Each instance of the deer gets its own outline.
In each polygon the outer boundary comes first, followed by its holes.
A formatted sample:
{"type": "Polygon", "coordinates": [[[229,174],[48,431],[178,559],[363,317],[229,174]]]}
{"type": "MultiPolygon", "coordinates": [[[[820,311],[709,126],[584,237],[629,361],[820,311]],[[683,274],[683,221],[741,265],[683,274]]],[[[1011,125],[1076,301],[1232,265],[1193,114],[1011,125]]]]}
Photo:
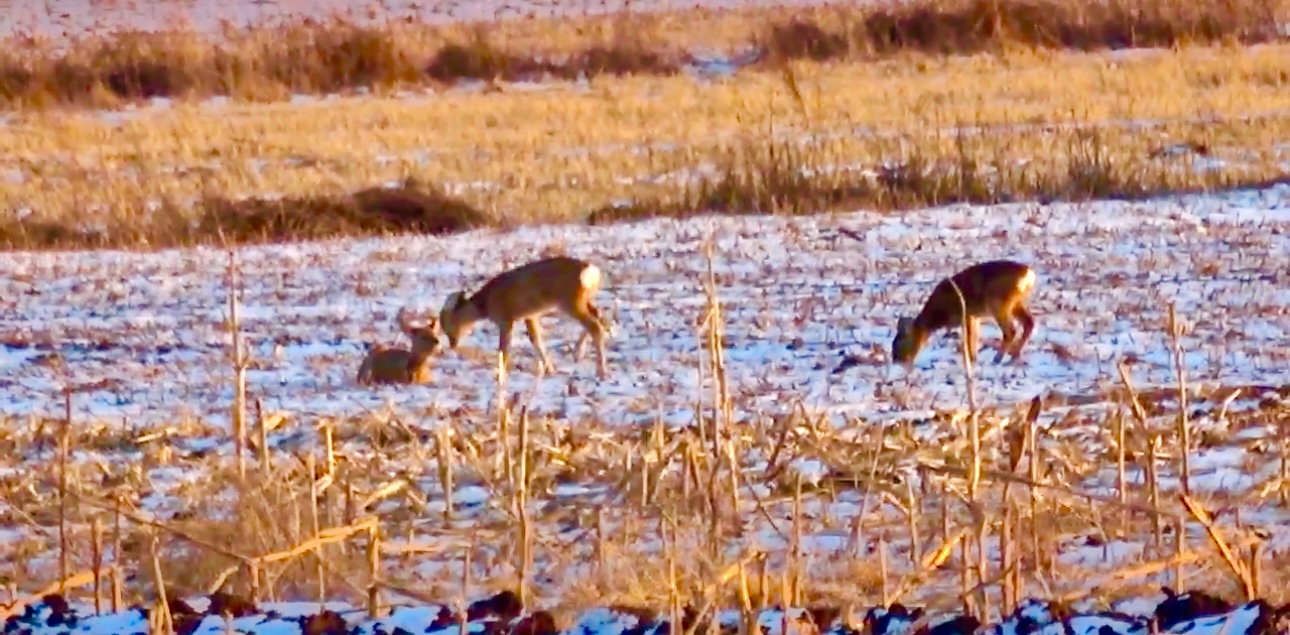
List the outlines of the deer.
{"type": "Polygon", "coordinates": [[[371,348],[361,363],[355,381],[361,385],[386,384],[426,384],[430,378],[429,358],[440,349],[437,320],[431,317],[420,324],[413,322],[407,308],[401,308],[397,315],[397,322],[401,331],[412,340],[411,349],[378,345],[371,348]]]}
{"type": "Polygon", "coordinates": [[[1036,284],[1036,274],[1030,266],[1009,260],[991,260],[972,265],[938,282],[915,317],[899,317],[891,348],[892,359],[909,368],[929,337],[937,331],[952,329],[964,324],[963,315],[965,308],[968,317],[965,336],[968,364],[975,364],[981,318],[991,317],[1002,330],[1003,340],[993,361],[997,364],[1009,353],[1015,364],[1034,331],[1035,319],[1025,305],[1036,284]],[[1013,320],[1021,324],[1021,333],[1017,333],[1013,320]]]}
{"type": "Polygon", "coordinates": [[[545,349],[539,319],[547,314],[558,313],[573,318],[581,324],[584,330],[576,343],[575,362],[582,359],[587,338],[594,340],[597,354],[597,378],[604,380],[607,375],[605,360],[604,342],[608,328],[599,310],[591,302],[602,281],[602,270],[592,263],[567,256],[554,256],[530,262],[505,271],[491,278],[476,292],[468,295],[464,290],[449,293],[439,315],[439,324],[452,350],[480,321],[491,321],[498,329],[499,371],[506,373],[513,328],[516,322],[524,322],[529,338],[539,357],[539,376],[556,371],[545,349]]]}

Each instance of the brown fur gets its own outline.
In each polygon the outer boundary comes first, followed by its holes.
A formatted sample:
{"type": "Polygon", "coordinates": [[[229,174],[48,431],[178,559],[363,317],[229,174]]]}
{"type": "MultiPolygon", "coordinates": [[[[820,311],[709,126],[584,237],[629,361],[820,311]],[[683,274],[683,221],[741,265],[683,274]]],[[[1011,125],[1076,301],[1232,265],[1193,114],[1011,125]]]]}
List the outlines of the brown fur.
{"type": "Polygon", "coordinates": [[[481,319],[493,322],[499,329],[498,349],[502,364],[506,368],[514,322],[523,321],[541,362],[539,373],[554,372],[554,367],[544,347],[539,318],[554,311],[577,319],[585,329],[576,346],[575,359],[581,359],[587,338],[592,338],[596,344],[598,376],[603,379],[607,374],[604,358],[604,342],[606,327],[597,308],[590,301],[599,288],[601,275],[599,269],[586,261],[563,256],[558,256],[535,261],[498,274],[471,296],[460,291],[450,294],[440,314],[440,326],[453,349],[481,319]]]}
{"type": "Polygon", "coordinates": [[[431,318],[421,325],[417,325],[412,322],[406,309],[400,309],[397,319],[400,328],[412,341],[412,349],[408,349],[376,345],[368,353],[361,364],[356,377],[357,383],[364,385],[387,383],[397,383],[418,384],[428,382],[430,378],[429,357],[438,350],[440,341],[437,335],[438,327],[436,320],[431,318]]]}
{"type": "Polygon", "coordinates": [[[1032,269],[1023,264],[1006,260],[994,260],[975,264],[938,283],[929,296],[918,315],[913,318],[901,317],[891,346],[893,360],[906,365],[911,364],[931,334],[939,330],[955,328],[963,324],[964,307],[968,315],[966,338],[969,363],[976,363],[980,318],[991,317],[1003,331],[1003,340],[993,362],[998,363],[1009,353],[1015,361],[1033,333],[1036,321],[1024,305],[1035,287],[1035,275],[1032,269]],[[1019,335],[1013,324],[1014,320],[1021,324],[1022,330],[1019,335]],[[963,300],[955,290],[956,284],[963,300]]]}

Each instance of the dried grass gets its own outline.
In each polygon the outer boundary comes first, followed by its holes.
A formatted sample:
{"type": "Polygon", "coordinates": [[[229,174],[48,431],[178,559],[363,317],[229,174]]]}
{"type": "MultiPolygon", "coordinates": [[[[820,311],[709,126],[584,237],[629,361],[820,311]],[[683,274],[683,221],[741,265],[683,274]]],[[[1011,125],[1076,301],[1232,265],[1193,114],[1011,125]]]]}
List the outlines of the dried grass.
{"type": "Polygon", "coordinates": [[[699,82],[687,77],[601,77],[584,90],[564,83],[537,90],[454,91],[426,100],[360,97],[287,105],[225,104],[214,107],[184,104],[112,118],[75,110],[21,113],[0,130],[0,169],[20,177],[0,179],[0,204],[20,212],[0,223],[0,245],[6,248],[155,247],[407,232],[441,233],[483,226],[579,221],[593,222],[702,213],[806,213],[856,206],[890,210],[941,203],[1132,197],[1268,183],[1284,176],[1281,139],[1290,133],[1290,54],[1280,45],[1255,48],[1185,48],[1119,58],[1094,53],[1042,54],[1022,52],[944,59],[915,56],[873,64],[791,62],[773,70],[747,72],[736,79],[699,82]],[[389,183],[426,183],[427,193],[400,195],[397,211],[355,193],[380,192],[389,183]]]}
{"type": "Polygon", "coordinates": [[[1186,44],[1225,43],[1255,44],[1280,40],[1277,19],[1285,7],[1275,0],[1241,0],[1218,3],[1201,3],[1181,1],[1097,0],[1089,2],[1065,2],[1058,0],[938,0],[931,2],[878,4],[855,15],[837,14],[828,21],[801,19],[772,25],[761,43],[767,51],[785,58],[831,59],[881,56],[913,51],[939,55],[972,53],[1012,47],[1089,50],[1176,46],[1186,44]]]}
{"type": "MultiPolygon", "coordinates": [[[[816,424],[807,413],[760,425],[739,425],[720,446],[740,459],[728,464],[712,455],[713,418],[687,428],[604,428],[592,422],[536,420],[529,424],[523,453],[514,429],[504,436],[483,417],[445,418],[446,454],[431,448],[434,430],[378,416],[336,422],[334,467],[320,435],[294,423],[270,435],[270,464],[242,483],[228,453],[195,453],[170,448],[165,435],[212,435],[212,429],[123,432],[113,425],[85,429],[71,439],[72,454],[108,447],[143,459],[141,467],[76,465],[68,475],[70,548],[77,563],[92,549],[88,525],[95,516],[108,528],[105,552],[128,572],[148,568],[147,536],[157,532],[160,563],[172,597],[200,595],[215,588],[252,601],[327,598],[361,601],[369,564],[360,537],[326,545],[321,569],[315,556],[316,537],[376,519],[383,537],[382,575],[391,589],[410,587],[440,603],[461,594],[463,554],[472,562],[468,600],[486,591],[515,590],[521,548],[511,510],[520,482],[502,456],[524,457],[537,585],[551,584],[564,611],[617,604],[664,611],[671,596],[694,608],[709,598],[719,606],[791,604],[838,608],[880,604],[901,588],[901,601],[947,610],[960,606],[955,580],[971,562],[954,549],[938,560],[931,556],[977,521],[957,493],[967,484],[967,436],[952,432],[962,424],[962,412],[927,419],[918,437],[902,425],[853,420],[843,428],[816,424]],[[474,486],[489,492],[484,503],[457,508],[449,519],[430,509],[455,489],[474,486]],[[788,463],[798,459],[818,461],[831,469],[823,480],[800,489],[777,484],[800,479],[788,463]],[[792,546],[811,536],[832,536],[848,545],[811,555],[792,546]],[[171,517],[129,511],[162,490],[171,517]],[[111,537],[115,517],[107,496],[121,496],[125,516],[120,551],[111,537]],[[256,587],[244,565],[226,553],[262,560],[256,587]],[[743,579],[713,580],[741,559],[749,559],[743,579]],[[664,548],[660,527],[677,520],[675,545],[664,548]],[[453,484],[440,483],[438,457],[447,458],[453,484]],[[573,483],[585,493],[556,495],[556,485],[573,483]],[[859,508],[859,524],[833,515],[859,508]],[[938,443],[926,444],[927,425],[938,429],[938,443]],[[917,465],[918,486],[908,486],[910,464],[917,465]],[[880,549],[887,549],[885,569],[874,566],[880,549]],[[179,488],[151,478],[181,478],[179,488]],[[727,547],[713,551],[713,536],[727,547]]],[[[1065,464],[1064,474],[1037,472],[1037,482],[1026,482],[1029,449],[1015,466],[997,433],[1019,414],[1007,407],[981,411],[981,426],[993,433],[982,447],[981,502],[994,511],[1010,507],[1017,516],[1010,549],[1028,579],[1029,595],[1044,594],[1068,603],[1089,596],[1100,606],[1167,581],[1175,549],[1171,535],[1158,547],[1150,547],[1152,513],[1185,518],[1182,504],[1168,499],[1154,509],[1137,486],[1121,494],[1131,506],[1126,514],[1111,496],[1068,486],[1103,473],[1107,458],[1070,443],[1047,447],[1043,461],[1065,464]],[[1141,541],[1144,552],[1103,561],[1095,547],[1113,541],[1141,541]],[[1055,552],[1085,556],[1052,561],[1055,552]],[[1005,482],[1015,495],[1003,498],[1005,482]]],[[[34,590],[50,578],[38,555],[57,547],[50,528],[62,517],[44,484],[57,479],[55,467],[12,472],[0,490],[35,542],[22,556],[30,569],[1,568],[20,575],[20,588],[34,590]]],[[[1186,582],[1235,601],[1241,592],[1198,526],[1185,558],[1186,582]]],[[[1062,416],[1061,435],[1079,434],[1083,442],[1106,443],[1097,431],[1111,428],[1102,410],[1095,408],[1062,416]]],[[[52,425],[10,426],[14,457],[27,457],[53,440],[52,425]]],[[[1207,494],[1204,504],[1212,510],[1268,505],[1257,491],[1207,494]]],[[[1261,597],[1284,600],[1278,554],[1264,554],[1261,597]]],[[[1233,548],[1247,549],[1259,529],[1226,518],[1223,531],[1233,548]]],[[[147,575],[124,579],[126,603],[148,597],[153,584],[147,575]]],[[[1171,413],[1162,413],[1152,426],[1169,442],[1171,413]]],[[[1259,421],[1286,417],[1284,406],[1260,408],[1259,421]]],[[[1133,470],[1145,462],[1138,440],[1128,451],[1133,470]]],[[[984,517],[997,538],[1001,510],[984,517]]],[[[1177,459],[1159,460],[1161,472],[1174,473],[1177,459]]],[[[986,565],[993,576],[1004,566],[994,557],[986,565]]]]}
{"type": "Polygon", "coordinates": [[[199,97],[225,95],[248,99],[280,99],[293,93],[326,93],[360,88],[391,89],[435,81],[594,77],[600,75],[668,75],[678,73],[699,48],[732,54],[752,47],[766,58],[869,59],[907,53],[960,54],[1011,48],[1092,50],[1225,43],[1265,43],[1281,39],[1275,28],[1286,16],[1284,0],[1235,0],[1192,3],[1179,0],[1098,0],[1074,3],[1057,0],[919,0],[906,3],[792,10],[779,8],[733,12],[692,11],[624,16],[583,17],[556,24],[551,20],[529,20],[492,27],[393,22],[379,24],[341,17],[239,29],[208,36],[185,32],[127,32],[104,36],[88,35],[65,45],[24,39],[9,41],[0,54],[0,103],[34,108],[65,104],[107,105],[152,97],[199,97]]]}

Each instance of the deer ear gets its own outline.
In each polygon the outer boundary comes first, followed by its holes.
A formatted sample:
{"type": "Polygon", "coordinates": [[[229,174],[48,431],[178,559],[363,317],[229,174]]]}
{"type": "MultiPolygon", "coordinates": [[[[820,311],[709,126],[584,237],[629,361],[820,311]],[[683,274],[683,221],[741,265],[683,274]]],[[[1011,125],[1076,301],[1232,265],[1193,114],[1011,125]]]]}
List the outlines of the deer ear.
{"type": "Polygon", "coordinates": [[[464,294],[460,292],[453,292],[447,297],[441,310],[441,312],[446,312],[454,310],[464,303],[464,294]]]}

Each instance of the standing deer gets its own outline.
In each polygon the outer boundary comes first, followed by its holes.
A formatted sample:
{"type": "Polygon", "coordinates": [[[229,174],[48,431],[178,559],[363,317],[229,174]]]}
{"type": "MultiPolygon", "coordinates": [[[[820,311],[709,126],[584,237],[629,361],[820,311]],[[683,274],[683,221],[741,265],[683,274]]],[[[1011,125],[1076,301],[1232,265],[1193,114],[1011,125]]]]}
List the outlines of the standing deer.
{"type": "Polygon", "coordinates": [[[399,327],[412,341],[411,350],[377,344],[371,349],[361,363],[355,380],[361,385],[402,383],[407,384],[417,384],[429,382],[430,377],[429,358],[439,349],[440,341],[437,335],[438,326],[435,318],[430,318],[420,325],[413,323],[405,307],[398,312],[397,319],[399,327]]]}
{"type": "Polygon", "coordinates": [[[588,336],[594,340],[597,351],[597,375],[601,380],[607,376],[604,354],[605,325],[598,310],[590,301],[601,285],[602,272],[596,265],[572,257],[558,256],[534,261],[499,274],[488,281],[473,296],[461,291],[450,293],[440,312],[440,326],[452,349],[481,319],[493,322],[499,330],[498,349],[502,371],[506,370],[513,326],[516,321],[524,321],[530,339],[540,358],[539,375],[556,371],[544,348],[539,318],[555,311],[576,319],[585,328],[576,345],[575,360],[581,360],[588,336]]]}
{"type": "Polygon", "coordinates": [[[977,339],[981,317],[992,317],[1002,331],[1003,339],[993,363],[999,363],[1008,352],[1016,362],[1036,327],[1034,318],[1024,305],[1035,287],[1036,275],[1029,266],[1008,260],[995,260],[975,264],[938,283],[934,288],[916,317],[899,317],[896,334],[891,345],[892,358],[908,368],[931,334],[939,330],[955,328],[963,324],[964,307],[968,316],[965,335],[969,363],[975,363],[978,343],[977,339]],[[1019,337],[1013,325],[1014,318],[1022,325],[1019,337]]]}

